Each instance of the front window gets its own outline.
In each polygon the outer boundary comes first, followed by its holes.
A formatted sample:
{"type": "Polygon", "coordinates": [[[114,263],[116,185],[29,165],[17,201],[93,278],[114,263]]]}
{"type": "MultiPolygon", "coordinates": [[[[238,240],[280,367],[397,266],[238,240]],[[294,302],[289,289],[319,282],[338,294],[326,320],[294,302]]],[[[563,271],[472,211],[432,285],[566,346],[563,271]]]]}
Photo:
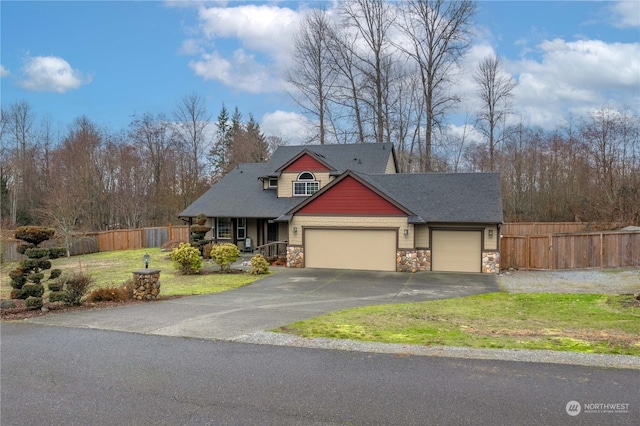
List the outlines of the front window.
{"type": "Polygon", "coordinates": [[[319,182],[316,181],[314,175],[309,172],[304,172],[299,175],[297,180],[293,184],[293,196],[308,196],[313,194],[319,191],[319,182]]]}
{"type": "Polygon", "coordinates": [[[217,239],[231,239],[232,233],[232,226],[230,218],[217,218],[217,239]]]}
{"type": "Polygon", "coordinates": [[[246,218],[238,218],[237,221],[237,239],[240,240],[244,240],[246,237],[246,218]]]}

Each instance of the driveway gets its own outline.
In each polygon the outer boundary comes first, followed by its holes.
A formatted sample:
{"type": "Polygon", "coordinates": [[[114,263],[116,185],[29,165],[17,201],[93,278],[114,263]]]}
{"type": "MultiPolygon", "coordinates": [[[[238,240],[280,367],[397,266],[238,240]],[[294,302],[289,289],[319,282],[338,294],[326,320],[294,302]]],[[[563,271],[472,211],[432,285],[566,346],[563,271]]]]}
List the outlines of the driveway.
{"type": "Polygon", "coordinates": [[[360,306],[412,302],[449,298],[499,291],[497,276],[482,274],[469,274],[422,272],[413,274],[405,273],[315,269],[293,269],[283,268],[276,273],[242,288],[215,294],[186,297],[162,301],[131,305],[108,309],[48,315],[27,320],[32,323],[71,327],[90,328],[169,336],[177,336],[223,340],[236,340],[249,333],[268,330],[337,310],[360,306]]]}

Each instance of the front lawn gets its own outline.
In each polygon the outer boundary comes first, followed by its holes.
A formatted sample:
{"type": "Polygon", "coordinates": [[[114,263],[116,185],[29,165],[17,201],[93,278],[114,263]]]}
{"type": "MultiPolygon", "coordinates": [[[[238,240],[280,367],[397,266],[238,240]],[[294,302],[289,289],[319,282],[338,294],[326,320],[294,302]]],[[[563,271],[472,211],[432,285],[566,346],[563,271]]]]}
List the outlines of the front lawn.
{"type": "Polygon", "coordinates": [[[394,343],[472,347],[480,348],[545,349],[563,351],[617,354],[640,355],[640,309],[631,296],[619,296],[584,294],[521,294],[492,293],[459,298],[406,304],[373,306],[345,310],[290,325],[277,330],[306,337],[323,337],[394,343]]]}
{"type": "MultiPolygon", "coordinates": [[[[175,269],[170,258],[170,252],[161,252],[159,247],[146,249],[113,251],[56,259],[52,261],[53,268],[61,269],[65,272],[81,272],[92,276],[97,287],[118,286],[132,278],[132,271],[145,268],[143,257],[146,252],[150,255],[149,268],[161,270],[160,280],[161,284],[161,296],[189,295],[214,293],[247,285],[261,277],[247,273],[231,273],[227,274],[211,273],[213,266],[205,261],[203,273],[196,275],[180,275],[175,269]]],[[[0,271],[0,299],[8,299],[11,291],[8,273],[17,267],[17,262],[2,264],[0,271]]],[[[44,275],[49,275],[47,270],[44,275]]]]}

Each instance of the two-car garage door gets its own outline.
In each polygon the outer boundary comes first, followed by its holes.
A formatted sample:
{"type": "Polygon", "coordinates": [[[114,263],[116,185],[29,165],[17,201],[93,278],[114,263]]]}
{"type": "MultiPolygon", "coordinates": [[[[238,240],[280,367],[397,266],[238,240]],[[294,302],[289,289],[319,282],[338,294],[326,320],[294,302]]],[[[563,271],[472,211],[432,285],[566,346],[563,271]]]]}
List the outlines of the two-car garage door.
{"type": "Polygon", "coordinates": [[[432,271],[477,272],[481,272],[482,235],[482,231],[452,230],[433,230],[431,235],[432,257],[432,271]]]}
{"type": "MultiPolygon", "coordinates": [[[[351,229],[318,229],[305,229],[304,241],[305,267],[316,268],[391,271],[396,271],[397,230],[351,229]]],[[[431,234],[432,271],[467,272],[481,272],[482,234],[481,230],[433,230],[431,234]]]]}
{"type": "Polygon", "coordinates": [[[316,268],[347,269],[363,270],[396,271],[396,260],[397,230],[347,229],[306,229],[304,236],[305,267],[316,268]]]}

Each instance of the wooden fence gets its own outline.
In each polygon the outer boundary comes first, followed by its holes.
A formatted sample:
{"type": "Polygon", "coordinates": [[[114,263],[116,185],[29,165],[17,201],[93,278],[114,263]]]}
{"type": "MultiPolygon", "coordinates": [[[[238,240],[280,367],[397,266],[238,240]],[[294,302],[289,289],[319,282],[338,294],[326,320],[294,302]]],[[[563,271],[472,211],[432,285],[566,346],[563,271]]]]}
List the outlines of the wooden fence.
{"type": "Polygon", "coordinates": [[[536,236],[552,234],[567,233],[577,233],[590,231],[593,224],[586,222],[537,222],[533,223],[523,222],[517,223],[506,223],[501,226],[501,234],[505,235],[528,236],[536,236]]]}
{"type": "Polygon", "coordinates": [[[591,268],[640,267],[640,232],[624,232],[608,231],[593,233],[536,235],[501,235],[501,269],[513,268],[518,269],[543,269],[547,270],[591,268]]]}
{"type": "MultiPolygon", "coordinates": [[[[162,246],[165,242],[173,240],[180,242],[189,242],[189,226],[184,226],[174,226],[117,230],[80,234],[74,237],[70,250],[72,256],[92,253],[109,251],[158,247],[162,246]]],[[[1,259],[5,262],[21,260],[22,256],[17,251],[18,240],[13,239],[1,240],[1,259]]],[[[44,242],[43,246],[63,246],[65,242],[58,238],[53,241],[44,242]]]]}

